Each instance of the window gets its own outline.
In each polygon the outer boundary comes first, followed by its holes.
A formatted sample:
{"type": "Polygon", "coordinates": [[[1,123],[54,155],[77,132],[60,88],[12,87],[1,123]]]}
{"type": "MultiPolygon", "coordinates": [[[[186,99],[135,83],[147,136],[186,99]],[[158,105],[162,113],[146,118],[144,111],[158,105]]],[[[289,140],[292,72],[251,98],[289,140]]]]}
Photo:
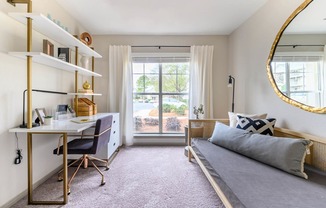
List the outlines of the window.
{"type": "Polygon", "coordinates": [[[312,106],[320,107],[324,106],[324,89],[323,91],[324,84],[323,55],[302,55],[298,54],[294,55],[280,55],[276,54],[273,60],[272,65],[272,72],[276,83],[280,91],[285,95],[299,102],[312,106]]]}
{"type": "Polygon", "coordinates": [[[132,66],[133,72],[133,108],[134,130],[135,133],[167,134],[172,133],[184,133],[184,127],[188,121],[189,71],[189,57],[134,57],[132,66]]]}

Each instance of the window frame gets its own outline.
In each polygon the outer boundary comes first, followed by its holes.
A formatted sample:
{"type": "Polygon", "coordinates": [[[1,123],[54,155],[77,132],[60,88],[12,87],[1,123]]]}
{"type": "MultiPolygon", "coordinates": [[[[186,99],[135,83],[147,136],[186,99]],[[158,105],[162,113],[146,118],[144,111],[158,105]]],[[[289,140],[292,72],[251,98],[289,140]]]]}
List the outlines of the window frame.
{"type": "MultiPolygon", "coordinates": [[[[184,132],[164,132],[163,129],[163,97],[169,95],[177,95],[177,96],[190,95],[190,88],[189,86],[188,92],[163,92],[162,86],[163,84],[163,66],[162,68],[163,63],[158,63],[159,65],[159,92],[149,92],[135,93],[133,89],[132,94],[132,96],[138,95],[142,96],[149,95],[158,96],[159,120],[159,128],[158,132],[136,132],[133,128],[133,134],[136,135],[160,135],[164,136],[173,135],[184,135],[184,132]]],[[[165,58],[173,57],[178,58],[187,58],[189,61],[189,85],[190,83],[190,53],[132,53],[131,57],[132,61],[132,66],[134,62],[134,58],[152,58],[156,57],[165,58]]],[[[134,76],[134,73],[132,68],[132,76],[134,76]]],[[[188,100],[188,108],[189,106],[189,98],[188,100]]],[[[189,120],[189,115],[188,118],[189,120]]]]}

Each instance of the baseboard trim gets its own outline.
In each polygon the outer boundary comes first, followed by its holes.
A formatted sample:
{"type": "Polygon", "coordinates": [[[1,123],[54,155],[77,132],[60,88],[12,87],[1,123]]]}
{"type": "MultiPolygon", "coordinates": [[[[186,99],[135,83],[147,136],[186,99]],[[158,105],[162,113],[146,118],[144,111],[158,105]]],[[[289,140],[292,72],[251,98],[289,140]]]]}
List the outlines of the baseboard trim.
{"type": "MultiPolygon", "coordinates": [[[[3,205],[3,208],[9,208],[19,201],[20,200],[26,196],[27,196],[28,192],[28,188],[25,189],[25,190],[12,199],[8,201],[8,202],[3,205]]],[[[62,169],[62,165],[61,165],[55,169],[36,182],[33,185],[33,190],[35,189],[42,184],[56,173],[62,169]]],[[[26,203],[27,205],[27,200],[26,203]]]]}

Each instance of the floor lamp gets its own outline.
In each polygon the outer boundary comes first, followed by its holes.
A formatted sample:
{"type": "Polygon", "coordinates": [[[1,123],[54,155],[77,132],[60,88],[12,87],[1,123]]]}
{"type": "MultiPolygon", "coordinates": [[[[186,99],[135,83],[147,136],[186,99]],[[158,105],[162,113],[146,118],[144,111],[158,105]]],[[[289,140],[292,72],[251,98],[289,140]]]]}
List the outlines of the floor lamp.
{"type": "Polygon", "coordinates": [[[230,75],[229,76],[228,87],[232,87],[233,88],[232,97],[232,112],[234,112],[234,102],[235,88],[235,78],[230,75]]]}
{"type": "MultiPolygon", "coordinates": [[[[23,121],[21,125],[20,124],[20,128],[27,128],[27,124],[25,122],[25,96],[27,89],[23,91],[23,121]]],[[[62,94],[66,95],[68,93],[64,92],[50,91],[44,90],[32,89],[32,91],[47,93],[56,94],[62,94]]],[[[32,123],[32,127],[35,127],[40,125],[36,123],[32,123]]]]}

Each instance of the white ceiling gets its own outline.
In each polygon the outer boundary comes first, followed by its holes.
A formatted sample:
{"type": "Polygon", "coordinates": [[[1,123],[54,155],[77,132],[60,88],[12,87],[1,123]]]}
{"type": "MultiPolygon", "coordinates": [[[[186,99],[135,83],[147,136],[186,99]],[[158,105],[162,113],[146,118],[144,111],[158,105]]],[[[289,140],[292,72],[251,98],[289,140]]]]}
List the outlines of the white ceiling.
{"type": "Polygon", "coordinates": [[[287,34],[326,34],[326,15],[325,11],[326,5],[326,1],[324,0],[316,0],[311,3],[299,14],[293,20],[286,29],[284,33],[287,34]]]}
{"type": "Polygon", "coordinates": [[[119,34],[120,35],[225,35],[229,34],[237,28],[259,9],[259,8],[269,0],[56,0],[62,7],[83,25],[88,32],[94,35],[119,34]]]}

